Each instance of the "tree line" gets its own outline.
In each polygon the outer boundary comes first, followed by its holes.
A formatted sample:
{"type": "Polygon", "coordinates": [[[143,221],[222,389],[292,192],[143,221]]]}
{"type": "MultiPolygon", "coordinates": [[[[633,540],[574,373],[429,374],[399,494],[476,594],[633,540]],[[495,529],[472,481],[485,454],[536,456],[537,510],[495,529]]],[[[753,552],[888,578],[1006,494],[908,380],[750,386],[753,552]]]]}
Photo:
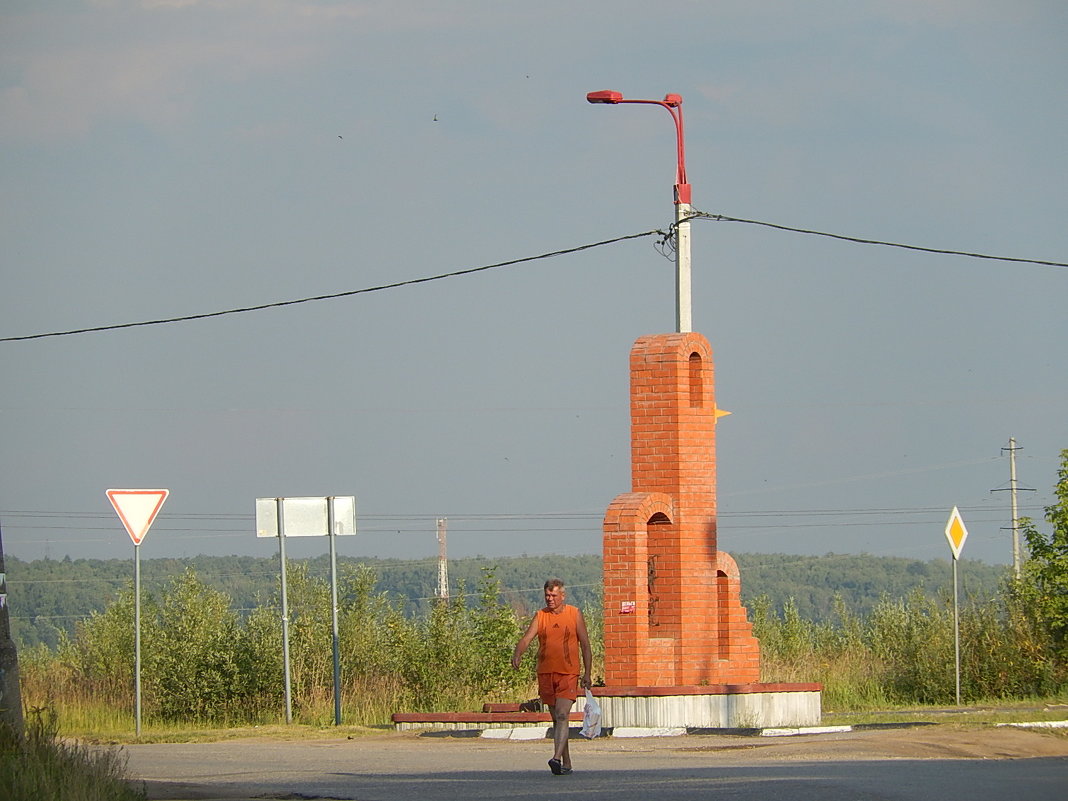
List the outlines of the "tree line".
{"type": "MultiPolygon", "coordinates": [[[[867,615],[883,598],[904,598],[917,591],[929,598],[939,598],[950,586],[950,563],[944,559],[924,561],[895,557],[835,554],[815,555],[733,553],[741,571],[743,603],[750,607],[757,598],[766,597],[772,609],[781,610],[789,603],[805,618],[821,622],[833,616],[836,597],[856,614],[867,615]]],[[[43,644],[55,649],[63,635],[73,636],[78,621],[111,605],[132,583],[130,560],[69,559],[24,561],[8,556],[8,570],[13,637],[20,648],[43,644]]],[[[476,588],[483,569],[490,567],[500,582],[503,600],[519,612],[532,612],[541,602],[541,584],[549,575],[566,579],[570,600],[586,609],[600,603],[602,564],[600,555],[565,556],[551,555],[488,559],[476,558],[451,560],[448,566],[453,593],[461,582],[468,588],[476,588]]],[[[189,569],[205,584],[227,595],[239,619],[273,600],[279,581],[278,559],[247,556],[200,556],[184,559],[142,559],[142,585],[147,592],[159,592],[189,569]]],[[[428,613],[437,593],[437,561],[432,557],[421,560],[339,558],[339,565],[349,570],[360,564],[375,572],[377,587],[409,616],[428,613]]],[[[960,572],[963,596],[977,600],[996,596],[1007,568],[963,559],[960,572]]],[[[293,561],[289,564],[304,565],[310,577],[327,578],[330,572],[328,556],[293,561]]]]}

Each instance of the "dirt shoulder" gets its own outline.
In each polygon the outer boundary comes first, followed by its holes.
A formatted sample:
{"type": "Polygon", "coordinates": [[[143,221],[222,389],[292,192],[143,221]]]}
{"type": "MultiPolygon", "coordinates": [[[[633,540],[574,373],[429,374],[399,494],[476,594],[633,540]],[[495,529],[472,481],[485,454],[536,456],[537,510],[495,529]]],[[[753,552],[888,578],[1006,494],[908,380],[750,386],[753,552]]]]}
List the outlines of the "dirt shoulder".
{"type": "MultiPolygon", "coordinates": [[[[859,729],[845,733],[804,735],[780,738],[730,738],[730,741],[693,743],[692,747],[704,750],[751,749],[757,759],[814,760],[965,759],[1015,759],[1041,757],[1068,757],[1068,736],[1050,730],[987,726],[967,727],[952,725],[932,725],[879,729],[859,729]]],[[[701,740],[716,740],[712,737],[701,740]]]]}

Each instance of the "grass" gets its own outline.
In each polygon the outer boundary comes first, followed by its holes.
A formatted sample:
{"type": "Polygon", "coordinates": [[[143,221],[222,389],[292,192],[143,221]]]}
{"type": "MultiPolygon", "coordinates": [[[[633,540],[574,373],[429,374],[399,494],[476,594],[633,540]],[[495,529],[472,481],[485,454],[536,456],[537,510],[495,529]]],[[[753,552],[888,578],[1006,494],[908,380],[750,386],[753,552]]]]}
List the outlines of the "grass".
{"type": "Polygon", "coordinates": [[[1002,699],[987,699],[958,706],[900,706],[881,709],[851,710],[836,711],[825,708],[823,715],[824,723],[830,725],[855,725],[917,722],[968,725],[991,725],[999,723],[1013,723],[1047,721],[1059,721],[1068,719],[1068,705],[1063,697],[1006,700],[1002,699]]]}
{"type": "Polygon", "coordinates": [[[418,705],[406,699],[411,695],[395,678],[379,679],[356,678],[344,684],[342,695],[342,727],[334,727],[334,707],[332,687],[295,688],[293,699],[293,724],[287,728],[284,723],[284,706],[281,699],[255,699],[232,714],[200,719],[187,718],[171,722],[160,717],[150,697],[146,697],[142,717],[142,738],[134,737],[135,723],[132,693],[94,692],[93,687],[54,680],[55,676],[46,669],[24,672],[22,676],[22,697],[29,708],[54,710],[61,734],[101,743],[149,742],[175,742],[202,737],[217,738],[220,732],[241,731],[241,736],[262,736],[277,724],[293,731],[297,725],[329,732],[342,730],[349,734],[358,731],[392,730],[390,716],[396,711],[434,711],[479,710],[486,701],[509,701],[532,697],[536,694],[536,685],[522,688],[519,693],[483,694],[468,685],[449,684],[447,691],[426,694],[427,700],[418,705]]]}
{"type": "Polygon", "coordinates": [[[144,801],[145,794],[131,787],[127,782],[125,762],[117,750],[94,748],[84,744],[59,739],[55,715],[48,712],[39,712],[30,716],[23,733],[17,733],[7,726],[0,726],[0,797],[10,801],[144,801]]]}
{"type": "Polygon", "coordinates": [[[204,720],[166,721],[143,715],[141,737],[135,734],[135,721],[132,709],[116,709],[115,705],[79,697],[74,699],[51,698],[46,708],[34,707],[32,714],[50,716],[62,736],[93,744],[113,745],[137,743],[203,742],[252,737],[286,738],[291,737],[341,737],[358,738],[393,731],[388,712],[376,709],[370,721],[362,720],[357,713],[362,710],[343,707],[342,726],[333,726],[333,704],[301,705],[294,708],[294,723],[286,725],[282,709],[275,714],[263,714],[252,720],[204,720]]]}
{"type": "Polygon", "coordinates": [[[920,722],[944,724],[977,725],[1062,720],[1068,719],[1068,692],[1047,697],[997,698],[965,698],[959,708],[951,701],[941,704],[920,704],[904,702],[891,696],[887,688],[887,666],[865,649],[856,648],[839,651],[833,660],[824,658],[814,649],[789,659],[767,656],[762,664],[762,680],[773,682],[817,682],[822,684],[823,723],[827,725],[852,725],[920,722]]]}
{"type": "MultiPolygon", "coordinates": [[[[24,701],[58,711],[59,729],[66,735],[101,742],[170,742],[256,736],[368,736],[391,729],[390,713],[475,710],[485,701],[513,701],[534,696],[529,674],[517,674],[496,658],[512,649],[516,633],[511,625],[494,624],[499,610],[489,601],[480,612],[439,604],[425,620],[406,621],[384,607],[358,628],[371,638],[358,649],[343,689],[342,727],[333,727],[333,697],[324,652],[308,646],[296,662],[292,725],[285,725],[276,681],[265,675],[271,664],[255,637],[233,652],[233,664],[245,666],[236,678],[213,662],[197,663],[179,677],[199,676],[197,682],[174,685],[174,671],[147,685],[141,738],[135,738],[129,677],[111,668],[123,660],[84,655],[123,653],[112,629],[86,625],[78,634],[82,647],[33,653],[21,675],[24,701]]],[[[968,651],[974,658],[962,666],[965,708],[953,709],[952,657],[947,657],[943,607],[914,597],[905,603],[886,603],[863,622],[841,610],[838,624],[806,622],[791,604],[778,614],[765,603],[754,610],[754,632],[762,641],[761,680],[768,682],[819,682],[823,687],[822,702],[827,722],[1021,722],[1068,717],[1068,709],[1055,708],[1068,698],[1068,675],[1062,662],[1053,661],[1050,643],[1023,653],[1018,645],[1018,617],[980,608],[969,618],[985,646],[968,651]],[[1015,693],[1060,693],[1060,697],[984,700],[979,697],[1015,693]]],[[[190,608],[199,608],[202,593],[185,586],[179,599],[190,608]]],[[[220,645],[211,639],[200,651],[217,657],[220,645]]],[[[212,634],[212,621],[204,620],[202,634],[212,634]]]]}
{"type": "Polygon", "coordinates": [[[55,715],[58,728],[64,735],[75,736],[84,733],[92,732],[95,736],[103,738],[133,730],[135,723],[132,708],[128,711],[111,704],[90,702],[83,698],[59,700],[51,698],[44,707],[30,707],[32,714],[43,714],[46,709],[55,715]]]}
{"type": "MultiPolygon", "coordinates": [[[[116,715],[110,707],[99,705],[99,717],[94,717],[94,709],[83,702],[70,715],[62,703],[54,717],[62,734],[90,744],[115,745],[137,743],[208,742],[245,738],[300,739],[362,739],[390,734],[394,730],[387,718],[362,721],[346,707],[343,711],[343,725],[333,726],[333,704],[317,708],[304,707],[291,724],[284,724],[281,713],[254,721],[198,721],[168,722],[150,719],[143,720],[141,737],[135,736],[132,712],[116,715]]],[[[823,725],[887,724],[920,722],[953,725],[983,725],[1068,719],[1068,696],[970,700],[961,706],[878,703],[867,697],[857,700],[857,694],[839,690],[839,696],[848,700],[845,704],[833,703],[834,696],[825,688],[823,695],[823,725]]],[[[461,708],[474,709],[479,707],[469,705],[461,708]]]]}
{"type": "Polygon", "coordinates": [[[136,737],[131,729],[128,733],[100,738],[92,734],[83,735],[78,738],[86,743],[111,745],[216,742],[252,738],[282,740],[337,739],[363,739],[392,733],[392,727],[379,727],[375,728],[351,725],[331,726],[327,727],[300,723],[287,724],[278,723],[265,725],[243,726],[191,726],[143,727],[141,737],[136,737]]]}
{"type": "MultiPolygon", "coordinates": [[[[165,721],[146,706],[141,737],[136,737],[131,699],[96,697],[87,688],[57,687],[40,679],[22,682],[25,702],[54,711],[58,730],[64,735],[97,744],[204,742],[240,738],[371,737],[393,731],[389,714],[398,711],[450,711],[479,709],[486,700],[516,700],[476,693],[468,697],[461,692],[442,693],[418,707],[405,701],[406,694],[394,681],[355,681],[344,688],[341,726],[333,726],[333,696],[327,687],[294,694],[294,724],[284,724],[282,702],[265,700],[250,705],[245,714],[213,719],[165,721]]],[[[786,659],[770,655],[762,665],[762,681],[817,682],[823,685],[822,700],[825,724],[842,724],[925,722],[967,725],[1068,719],[1068,692],[1057,696],[1011,699],[980,699],[965,697],[963,706],[957,709],[951,701],[924,705],[890,697],[883,676],[886,667],[862,649],[845,649],[831,659],[816,651],[786,659]]],[[[519,689],[517,697],[533,697],[533,687],[519,689]]]]}

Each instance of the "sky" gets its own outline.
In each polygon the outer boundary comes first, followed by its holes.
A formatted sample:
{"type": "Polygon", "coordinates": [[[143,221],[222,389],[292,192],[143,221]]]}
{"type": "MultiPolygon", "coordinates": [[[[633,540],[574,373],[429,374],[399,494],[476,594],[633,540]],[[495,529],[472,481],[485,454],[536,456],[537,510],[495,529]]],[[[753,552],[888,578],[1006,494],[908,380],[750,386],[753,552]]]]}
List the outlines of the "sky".
{"type": "MultiPolygon", "coordinates": [[[[448,278],[203,319],[31,339],[21,337],[205,314],[404,283],[667,228],[673,220],[674,125],[656,106],[587,104],[586,92],[611,88],[637,99],[683,96],[688,174],[698,211],[851,237],[996,256],[1068,263],[1068,93],[1068,6],[1058,1],[925,0],[770,2],[589,2],[242,0],[7,0],[0,11],[0,516],[5,553],[21,558],[130,558],[133,546],[104,495],[108,488],[167,488],[172,493],[140,549],[142,557],[276,553],[277,541],[255,537],[255,499],[280,496],[355,496],[358,534],[338,540],[340,555],[424,559],[437,555],[436,519],[447,518],[450,557],[599,553],[604,509],[629,488],[628,353],[638,336],[674,331],[674,268],[651,235],[448,278]]],[[[1000,565],[1011,562],[1008,443],[1016,439],[1020,514],[1042,519],[1068,438],[1068,268],[861,244],[745,223],[704,219],[693,222],[693,325],[714,348],[717,406],[732,412],[717,425],[719,546],[728,552],[843,553],[949,559],[944,526],[957,505],[970,534],[962,556],[1000,565]]],[[[326,540],[307,537],[287,547],[293,557],[326,553],[326,540]]]]}

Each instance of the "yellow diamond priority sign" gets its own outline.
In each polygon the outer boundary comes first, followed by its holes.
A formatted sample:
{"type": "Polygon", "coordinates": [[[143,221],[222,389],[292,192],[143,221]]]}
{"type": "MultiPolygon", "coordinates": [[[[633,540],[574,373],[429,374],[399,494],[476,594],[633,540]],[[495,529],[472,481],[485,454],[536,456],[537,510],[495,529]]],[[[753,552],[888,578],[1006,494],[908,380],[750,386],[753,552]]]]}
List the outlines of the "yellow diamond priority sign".
{"type": "Polygon", "coordinates": [[[967,537],[968,533],[957,507],[953,507],[950,517],[945,529],[945,534],[950,546],[954,560],[959,559],[960,553],[967,537]]]}

